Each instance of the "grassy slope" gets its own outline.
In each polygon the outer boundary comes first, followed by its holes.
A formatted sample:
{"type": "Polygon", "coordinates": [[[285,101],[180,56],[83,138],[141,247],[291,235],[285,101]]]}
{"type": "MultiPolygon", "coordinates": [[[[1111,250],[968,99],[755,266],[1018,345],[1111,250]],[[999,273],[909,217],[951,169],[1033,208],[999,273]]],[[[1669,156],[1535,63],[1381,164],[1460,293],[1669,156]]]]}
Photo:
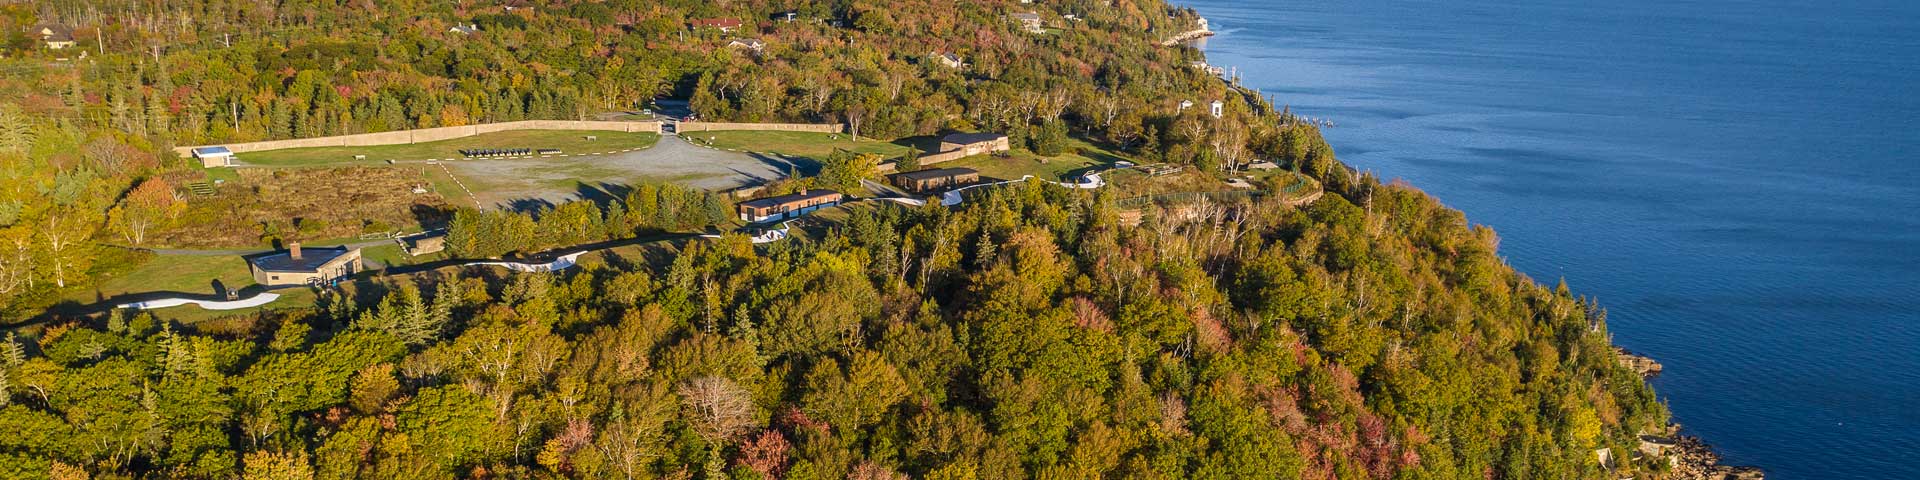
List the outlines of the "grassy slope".
{"type": "Polygon", "coordinates": [[[985,176],[1003,179],[1018,179],[1027,174],[1049,180],[1062,180],[1090,168],[1107,168],[1117,161],[1129,159],[1123,155],[1079,139],[1072,139],[1067,152],[1058,156],[1046,157],[1023,150],[1014,150],[1005,158],[983,155],[972,156],[927,166],[925,168],[945,168],[962,167],[975,169],[985,176]]]}
{"type": "Polygon", "coordinates": [[[769,131],[717,131],[713,132],[690,132],[683,135],[687,140],[724,149],[772,153],[789,156],[808,157],[817,161],[823,160],[837,149],[844,149],[859,153],[876,153],[888,159],[905,155],[907,147],[892,143],[864,138],[858,142],[854,142],[849,135],[805,132],[769,131]]]}
{"type": "Polygon", "coordinates": [[[244,153],[237,156],[241,162],[252,165],[271,166],[298,166],[371,165],[384,164],[386,160],[414,161],[457,157],[460,149],[503,148],[555,148],[570,154],[578,154],[651,147],[660,139],[658,134],[601,131],[549,130],[521,130],[485,134],[436,142],[358,147],[322,147],[289,149],[244,153]],[[355,160],[354,155],[367,155],[365,160],[355,160]],[[597,136],[599,140],[587,141],[585,136],[597,136]]]}

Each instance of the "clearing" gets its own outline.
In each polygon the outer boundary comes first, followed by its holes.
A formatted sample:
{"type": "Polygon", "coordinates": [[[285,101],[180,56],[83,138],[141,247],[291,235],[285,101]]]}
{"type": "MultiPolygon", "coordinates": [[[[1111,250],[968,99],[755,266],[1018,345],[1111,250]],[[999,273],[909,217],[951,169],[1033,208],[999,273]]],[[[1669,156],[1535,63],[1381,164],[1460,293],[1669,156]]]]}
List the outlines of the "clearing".
{"type": "Polygon", "coordinates": [[[909,147],[905,145],[870,139],[863,139],[855,143],[850,135],[809,132],[779,131],[713,131],[709,132],[686,132],[681,137],[698,144],[725,150],[744,152],[763,152],[792,157],[805,157],[820,163],[836,150],[847,150],[857,153],[873,153],[889,159],[904,155],[909,147]]]}
{"type": "Polygon", "coordinates": [[[372,146],[299,148],[243,153],[235,156],[242,164],[256,166],[328,166],[385,164],[389,159],[397,162],[457,158],[461,149],[558,149],[569,155],[590,154],[652,147],[659,139],[659,134],[640,132],[554,130],[517,130],[490,133],[435,142],[372,146]],[[355,155],[365,155],[365,159],[357,159],[355,155]]]}

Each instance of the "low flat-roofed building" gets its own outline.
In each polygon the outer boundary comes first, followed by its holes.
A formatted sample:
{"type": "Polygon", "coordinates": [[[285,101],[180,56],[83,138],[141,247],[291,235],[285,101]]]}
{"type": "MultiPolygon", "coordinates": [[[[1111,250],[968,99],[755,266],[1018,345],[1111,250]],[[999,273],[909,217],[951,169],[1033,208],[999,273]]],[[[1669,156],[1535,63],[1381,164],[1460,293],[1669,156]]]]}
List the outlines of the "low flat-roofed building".
{"type": "Polygon", "coordinates": [[[1008,138],[1005,134],[981,132],[977,133],[959,133],[947,135],[941,139],[940,152],[963,151],[965,156],[976,155],[1010,150],[1010,144],[1008,138]]]}
{"type": "Polygon", "coordinates": [[[841,193],[831,190],[810,190],[796,193],[747,201],[737,204],[737,211],[741,220],[758,223],[776,221],[798,217],[822,208],[836,205],[844,198],[841,193]]]}
{"type": "Polygon", "coordinates": [[[234,154],[227,148],[223,146],[210,146],[195,148],[192,151],[192,155],[201,161],[204,167],[208,168],[232,166],[234,154]]]}
{"type": "Polygon", "coordinates": [[[967,168],[944,168],[900,173],[893,175],[892,179],[895,185],[910,192],[924,194],[944,189],[968,185],[979,182],[979,175],[977,171],[967,168]]]}
{"type": "Polygon", "coordinates": [[[251,273],[256,283],[268,286],[315,285],[328,285],[361,271],[362,251],[344,246],[303,250],[298,241],[288,244],[288,250],[259,256],[248,259],[251,273]]]}

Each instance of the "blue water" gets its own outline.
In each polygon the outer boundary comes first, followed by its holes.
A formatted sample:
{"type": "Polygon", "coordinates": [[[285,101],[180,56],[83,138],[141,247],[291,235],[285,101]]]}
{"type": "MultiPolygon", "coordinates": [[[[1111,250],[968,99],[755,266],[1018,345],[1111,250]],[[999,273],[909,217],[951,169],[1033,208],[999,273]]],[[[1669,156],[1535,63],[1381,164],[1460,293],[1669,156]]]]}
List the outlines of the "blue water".
{"type": "Polygon", "coordinates": [[[1189,1],[1223,33],[1204,45],[1214,65],[1238,68],[1244,82],[1304,115],[1338,122],[1325,132],[1343,161],[1387,178],[1403,178],[1502,233],[1502,251],[1513,265],[1545,283],[1564,277],[1577,293],[1594,296],[1607,306],[1616,343],[1659,359],[1667,371],[1652,381],[1681,424],[1717,447],[1729,463],[1763,466],[1773,479],[1920,479],[1920,157],[1920,2],[1876,0],[1379,1],[1206,1],[1189,1]]]}

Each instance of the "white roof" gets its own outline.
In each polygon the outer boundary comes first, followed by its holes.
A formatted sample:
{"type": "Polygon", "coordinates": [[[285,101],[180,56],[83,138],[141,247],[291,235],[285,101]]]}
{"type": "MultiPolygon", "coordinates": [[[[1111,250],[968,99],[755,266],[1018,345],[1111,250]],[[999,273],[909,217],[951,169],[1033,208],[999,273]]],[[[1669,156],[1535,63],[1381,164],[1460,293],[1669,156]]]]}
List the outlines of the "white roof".
{"type": "Polygon", "coordinates": [[[232,152],[227,148],[223,146],[209,146],[207,147],[200,147],[193,149],[193,153],[197,156],[231,156],[232,152]]]}

